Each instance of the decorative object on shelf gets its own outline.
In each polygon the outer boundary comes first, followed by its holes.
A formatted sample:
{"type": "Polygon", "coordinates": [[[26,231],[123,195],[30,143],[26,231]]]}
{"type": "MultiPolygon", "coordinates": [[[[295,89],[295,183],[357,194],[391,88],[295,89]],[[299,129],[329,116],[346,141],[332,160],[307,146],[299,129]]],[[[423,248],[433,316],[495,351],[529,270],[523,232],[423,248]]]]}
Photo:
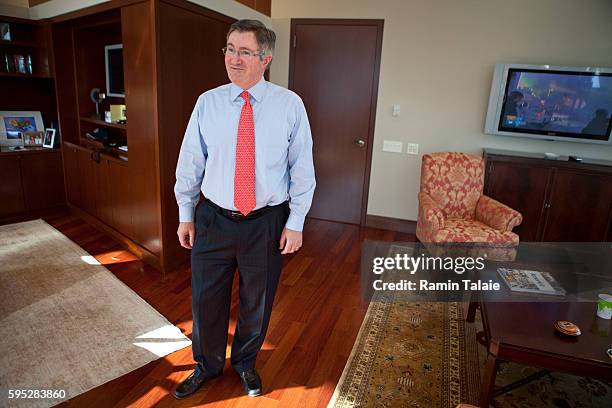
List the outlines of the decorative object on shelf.
{"type": "Polygon", "coordinates": [[[42,146],[46,148],[53,148],[54,146],[55,137],[56,129],[48,128],[46,129],[45,130],[45,134],[42,146]]]}
{"type": "Polygon", "coordinates": [[[33,74],[33,68],[32,59],[31,55],[23,55],[19,54],[15,55],[3,53],[0,62],[0,71],[10,73],[33,74]]]}
{"type": "Polygon", "coordinates": [[[15,61],[12,55],[8,54],[4,54],[3,56],[2,63],[2,69],[4,72],[13,73],[15,72],[15,61]]]}
{"type": "Polygon", "coordinates": [[[18,73],[25,74],[27,73],[26,68],[26,63],[25,58],[23,55],[17,54],[19,55],[13,55],[14,61],[15,71],[18,73]]]}
{"type": "Polygon", "coordinates": [[[42,131],[44,128],[41,113],[36,111],[0,111],[0,145],[10,146],[21,145],[23,144],[23,137],[22,132],[35,132],[42,131]]]}
{"type": "Polygon", "coordinates": [[[42,146],[45,133],[41,131],[36,131],[38,132],[22,132],[23,141],[23,145],[27,147],[33,147],[42,146]]]}
{"type": "Polygon", "coordinates": [[[126,105],[123,104],[119,105],[115,105],[111,104],[110,107],[110,114],[111,122],[115,122],[124,121],[126,120],[126,105]]]}
{"type": "Polygon", "coordinates": [[[101,141],[103,142],[108,140],[110,138],[106,129],[96,128],[90,133],[86,133],[86,138],[91,139],[89,140],[101,141]]]}
{"type": "Polygon", "coordinates": [[[10,24],[8,23],[0,22],[0,39],[6,41],[11,41],[11,37],[10,24]]]}
{"type": "Polygon", "coordinates": [[[111,111],[105,111],[104,114],[104,121],[108,123],[112,123],[112,120],[111,111]]]}
{"type": "Polygon", "coordinates": [[[101,102],[103,102],[106,98],[106,94],[101,92],[99,88],[93,88],[90,92],[90,98],[94,103],[96,107],[96,117],[99,119],[104,119],[100,114],[100,110],[99,106],[101,102]]]}

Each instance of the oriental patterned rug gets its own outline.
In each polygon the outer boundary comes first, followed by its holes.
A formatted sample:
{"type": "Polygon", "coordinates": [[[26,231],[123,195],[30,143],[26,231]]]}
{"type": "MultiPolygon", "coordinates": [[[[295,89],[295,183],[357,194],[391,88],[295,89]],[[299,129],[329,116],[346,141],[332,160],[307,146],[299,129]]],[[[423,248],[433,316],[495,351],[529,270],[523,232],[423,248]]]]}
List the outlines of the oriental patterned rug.
{"type": "MultiPolygon", "coordinates": [[[[476,332],[482,329],[479,322],[466,325],[462,304],[455,302],[411,302],[399,301],[392,295],[376,292],[366,314],[350,356],[327,408],[384,407],[454,407],[461,403],[477,404],[480,385],[480,372],[486,356],[486,349],[476,342],[476,332]]],[[[496,398],[490,405],[503,408],[534,407],[580,408],[585,407],[612,407],[612,387],[599,381],[558,373],[553,373],[496,398]]],[[[506,385],[533,373],[535,369],[514,364],[503,363],[499,368],[496,381],[496,385],[506,385]]]]}
{"type": "Polygon", "coordinates": [[[48,407],[75,396],[134,370],[152,361],[190,345],[190,340],[140,297],[76,244],[42,220],[0,226],[0,406],[48,407]],[[9,390],[24,390],[18,397],[9,399],[9,390]]]}

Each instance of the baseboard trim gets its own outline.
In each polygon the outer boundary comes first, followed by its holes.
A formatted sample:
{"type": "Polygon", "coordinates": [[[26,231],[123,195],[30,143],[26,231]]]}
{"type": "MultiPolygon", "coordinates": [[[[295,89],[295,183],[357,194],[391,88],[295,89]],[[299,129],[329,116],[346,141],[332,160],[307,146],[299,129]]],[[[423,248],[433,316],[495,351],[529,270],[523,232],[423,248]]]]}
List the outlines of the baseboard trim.
{"type": "Polygon", "coordinates": [[[373,228],[382,229],[412,234],[416,233],[416,221],[393,218],[375,215],[367,214],[366,219],[365,226],[373,228]]]}

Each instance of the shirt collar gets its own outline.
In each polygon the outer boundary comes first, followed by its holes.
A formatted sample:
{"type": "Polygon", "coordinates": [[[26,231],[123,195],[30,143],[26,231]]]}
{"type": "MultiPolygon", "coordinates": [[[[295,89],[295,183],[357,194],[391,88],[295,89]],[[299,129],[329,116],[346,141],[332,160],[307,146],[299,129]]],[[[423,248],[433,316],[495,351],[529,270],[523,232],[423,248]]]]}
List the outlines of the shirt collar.
{"type": "MultiPolygon", "coordinates": [[[[261,102],[267,87],[267,83],[263,77],[253,86],[247,90],[253,99],[258,102],[261,102]]],[[[236,100],[244,90],[240,87],[231,82],[230,91],[230,97],[232,102],[236,100]]]]}

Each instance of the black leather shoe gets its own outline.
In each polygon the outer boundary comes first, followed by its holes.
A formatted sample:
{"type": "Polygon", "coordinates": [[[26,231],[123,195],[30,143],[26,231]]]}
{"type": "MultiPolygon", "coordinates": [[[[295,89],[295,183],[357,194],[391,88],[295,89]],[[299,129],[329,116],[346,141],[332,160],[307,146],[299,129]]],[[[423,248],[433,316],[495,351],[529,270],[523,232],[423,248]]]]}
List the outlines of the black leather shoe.
{"type": "Polygon", "coordinates": [[[178,399],[182,399],[187,397],[196,392],[201,388],[203,384],[221,375],[210,376],[201,371],[197,366],[193,373],[179,384],[174,391],[174,396],[178,399]]]}
{"type": "Polygon", "coordinates": [[[255,369],[251,369],[239,373],[240,378],[244,389],[247,395],[251,397],[258,396],[262,394],[262,386],[261,379],[255,369]]]}

